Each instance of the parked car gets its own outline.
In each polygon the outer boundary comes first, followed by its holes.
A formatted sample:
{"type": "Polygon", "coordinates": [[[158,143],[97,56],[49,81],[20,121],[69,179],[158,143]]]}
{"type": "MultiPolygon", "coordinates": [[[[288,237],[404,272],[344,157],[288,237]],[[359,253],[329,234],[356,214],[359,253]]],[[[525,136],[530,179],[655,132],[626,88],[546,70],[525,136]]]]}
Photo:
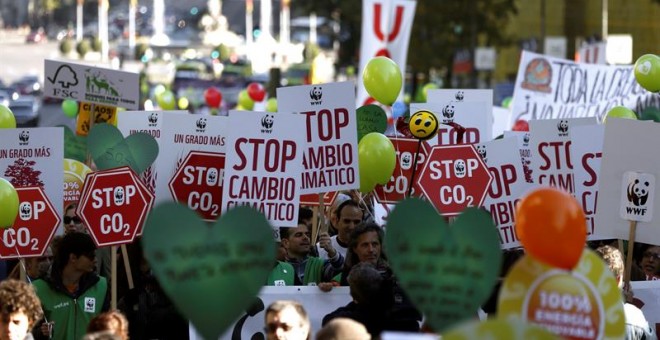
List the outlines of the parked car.
{"type": "Polygon", "coordinates": [[[16,120],[17,126],[22,127],[37,127],[39,122],[39,110],[40,106],[39,102],[35,97],[31,96],[22,96],[10,102],[9,108],[13,113],[16,120]]]}
{"type": "Polygon", "coordinates": [[[11,85],[15,90],[17,92],[21,95],[31,95],[38,96],[42,94],[42,86],[38,76],[34,75],[27,75],[15,81],[11,85]]]}

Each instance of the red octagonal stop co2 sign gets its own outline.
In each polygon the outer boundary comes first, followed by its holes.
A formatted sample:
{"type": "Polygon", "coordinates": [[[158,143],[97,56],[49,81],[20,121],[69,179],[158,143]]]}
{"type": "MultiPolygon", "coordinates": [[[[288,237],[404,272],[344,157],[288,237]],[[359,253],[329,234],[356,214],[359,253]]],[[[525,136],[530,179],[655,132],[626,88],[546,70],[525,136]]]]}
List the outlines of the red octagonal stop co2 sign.
{"type": "MultiPolygon", "coordinates": [[[[407,195],[410,181],[414,168],[412,163],[416,161],[416,176],[418,176],[420,171],[423,167],[427,160],[430,148],[427,142],[415,139],[399,138],[395,138],[389,137],[394,146],[396,155],[396,161],[395,168],[389,182],[384,185],[377,185],[374,190],[376,197],[380,203],[394,204],[408,196],[407,195]],[[416,159],[415,155],[419,149],[416,159]]],[[[416,180],[411,192],[411,197],[418,197],[423,195],[416,180]]]]}
{"type": "Polygon", "coordinates": [[[427,198],[439,212],[446,216],[452,216],[457,215],[467,207],[481,206],[489,189],[492,177],[487,167],[472,145],[457,145],[455,146],[436,146],[432,148],[427,161],[418,179],[418,183],[427,198]]]}
{"type": "Polygon", "coordinates": [[[170,191],[175,200],[186,205],[192,210],[196,211],[205,221],[214,221],[220,216],[222,205],[222,185],[224,173],[225,161],[225,155],[220,153],[197,151],[191,151],[170,181],[169,184],[170,191]]]}
{"type": "Polygon", "coordinates": [[[60,218],[47,197],[40,187],[16,188],[19,199],[19,213],[12,227],[8,228],[2,230],[2,238],[0,244],[0,258],[6,259],[22,257],[27,257],[42,256],[50,242],[56,230],[60,223],[60,218]]]}
{"type": "Polygon", "coordinates": [[[141,190],[138,177],[129,167],[118,169],[112,169],[98,172],[88,175],[81,197],[81,202],[77,209],[77,213],[87,226],[98,247],[128,243],[132,242],[144,223],[150,208],[153,203],[153,195],[148,191],[141,190]]]}

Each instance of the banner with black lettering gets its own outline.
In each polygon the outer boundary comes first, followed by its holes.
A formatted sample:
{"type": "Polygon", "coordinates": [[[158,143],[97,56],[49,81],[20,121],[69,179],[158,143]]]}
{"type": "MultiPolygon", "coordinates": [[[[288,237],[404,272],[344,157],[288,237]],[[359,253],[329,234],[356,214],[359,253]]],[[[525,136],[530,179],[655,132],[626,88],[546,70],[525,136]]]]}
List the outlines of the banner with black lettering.
{"type": "Polygon", "coordinates": [[[300,181],[303,170],[303,154],[305,150],[305,136],[300,132],[305,130],[305,115],[296,114],[272,113],[230,110],[229,115],[229,126],[241,128],[232,128],[227,131],[227,140],[228,150],[226,161],[223,189],[223,212],[240,205],[249,205],[262,212],[273,226],[297,227],[300,196],[300,181]]]}
{"type": "Polygon", "coordinates": [[[305,117],[306,126],[299,130],[292,130],[291,133],[305,135],[302,143],[304,147],[303,164],[305,169],[302,175],[301,194],[308,194],[355,189],[359,188],[358,154],[357,147],[357,126],[355,100],[355,84],[351,82],[338,82],[325,84],[287,87],[277,88],[278,112],[286,114],[297,113],[305,117]]]}
{"type": "Polygon", "coordinates": [[[519,66],[512,103],[512,116],[511,125],[518,120],[548,119],[594,117],[601,121],[610,109],[616,106],[625,106],[638,113],[648,106],[660,107],[660,93],[653,94],[642,88],[634,77],[633,66],[610,66],[579,63],[569,60],[523,51],[519,66]]]}
{"type": "Polygon", "coordinates": [[[570,157],[572,128],[576,126],[596,124],[596,118],[576,118],[574,119],[562,119],[534,120],[530,121],[530,133],[531,165],[534,183],[543,186],[549,186],[564,190],[572,194],[575,192],[575,187],[573,175],[573,171],[574,167],[570,157]]]}
{"type": "MultiPolygon", "coordinates": [[[[362,73],[369,60],[378,56],[384,56],[393,60],[401,70],[401,74],[405,73],[409,42],[415,14],[416,1],[410,0],[363,0],[361,41],[359,70],[358,79],[362,79],[362,73]]],[[[359,80],[356,105],[359,107],[371,103],[375,100],[368,95],[363,83],[359,80]]],[[[399,97],[403,97],[403,88],[399,97]]]]}

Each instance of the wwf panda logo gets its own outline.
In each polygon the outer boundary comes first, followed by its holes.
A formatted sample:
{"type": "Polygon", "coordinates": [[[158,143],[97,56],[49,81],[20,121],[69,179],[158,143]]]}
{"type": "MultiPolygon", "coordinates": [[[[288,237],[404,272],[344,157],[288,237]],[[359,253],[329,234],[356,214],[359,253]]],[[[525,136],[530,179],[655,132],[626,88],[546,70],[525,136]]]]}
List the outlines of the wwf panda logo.
{"type": "Polygon", "coordinates": [[[202,132],[204,131],[207,124],[207,122],[206,118],[201,118],[196,121],[197,132],[202,132]]]}
{"type": "Polygon", "coordinates": [[[455,112],[455,108],[453,104],[447,104],[442,110],[442,115],[449,121],[453,120],[453,119],[455,112]]]}
{"type": "Polygon", "coordinates": [[[263,128],[267,129],[271,129],[273,125],[274,121],[274,116],[272,115],[268,115],[267,113],[261,120],[261,124],[263,128]]]}
{"type": "Polygon", "coordinates": [[[461,160],[457,160],[454,165],[454,172],[456,177],[461,178],[465,176],[465,170],[466,166],[465,165],[465,161],[461,160]]]}
{"type": "Polygon", "coordinates": [[[560,120],[557,126],[560,136],[566,136],[568,132],[568,121],[566,120],[560,120]]]}
{"type": "Polygon", "coordinates": [[[642,183],[639,179],[634,179],[636,180],[628,185],[627,194],[628,201],[637,206],[642,206],[646,204],[649,194],[649,190],[650,182],[646,181],[642,183]]]}
{"type": "Polygon", "coordinates": [[[455,99],[458,101],[463,101],[464,97],[464,91],[457,91],[457,93],[455,95],[455,99]]]}
{"type": "Polygon", "coordinates": [[[30,203],[28,202],[25,202],[21,203],[19,208],[20,216],[21,220],[30,220],[32,217],[32,208],[30,203]]]}
{"type": "Polygon", "coordinates": [[[316,104],[320,103],[320,102],[322,98],[322,88],[319,86],[314,86],[310,91],[309,95],[312,103],[316,104]]]}
{"type": "Polygon", "coordinates": [[[154,112],[149,115],[148,120],[150,124],[156,124],[158,120],[158,114],[154,112]]]}
{"type": "Polygon", "coordinates": [[[529,133],[525,133],[523,137],[523,141],[526,146],[528,144],[530,139],[530,135],[529,133]]]}
{"type": "Polygon", "coordinates": [[[486,146],[482,144],[478,144],[480,145],[476,145],[476,149],[481,158],[485,161],[486,161],[487,157],[487,153],[486,146]]]}
{"type": "Polygon", "coordinates": [[[30,137],[29,136],[29,131],[23,130],[19,135],[19,140],[21,145],[24,145],[28,143],[30,137]]]}
{"type": "Polygon", "coordinates": [[[123,205],[125,197],[124,196],[124,189],[121,187],[117,187],[114,191],[114,201],[115,205],[123,205]]]}
{"type": "Polygon", "coordinates": [[[412,155],[411,153],[406,151],[407,152],[403,152],[400,159],[400,166],[402,170],[407,170],[411,168],[412,164],[412,155]]]}

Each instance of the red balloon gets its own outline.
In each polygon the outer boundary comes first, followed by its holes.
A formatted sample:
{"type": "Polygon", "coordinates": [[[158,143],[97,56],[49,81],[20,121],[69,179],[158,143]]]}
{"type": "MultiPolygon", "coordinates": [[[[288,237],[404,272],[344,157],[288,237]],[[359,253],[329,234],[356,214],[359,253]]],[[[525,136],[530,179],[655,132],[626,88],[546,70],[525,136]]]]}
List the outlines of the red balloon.
{"type": "Polygon", "coordinates": [[[571,270],[577,265],[584,250],[587,234],[587,229],[585,215],[580,204],[571,194],[555,188],[543,187],[532,191],[522,198],[516,206],[515,225],[516,234],[528,254],[543,263],[567,270],[571,270]]]}
{"type": "Polygon", "coordinates": [[[214,87],[208,87],[204,92],[204,97],[206,102],[209,107],[214,108],[219,108],[220,104],[222,101],[222,95],[220,91],[214,87]]]}
{"type": "Polygon", "coordinates": [[[517,120],[514,124],[512,128],[513,131],[523,131],[528,132],[529,130],[529,124],[527,121],[523,120],[517,120]]]}
{"type": "Polygon", "coordinates": [[[264,86],[259,83],[253,82],[248,85],[247,90],[249,96],[252,100],[256,102],[260,102],[265,98],[266,92],[264,86]]]}

